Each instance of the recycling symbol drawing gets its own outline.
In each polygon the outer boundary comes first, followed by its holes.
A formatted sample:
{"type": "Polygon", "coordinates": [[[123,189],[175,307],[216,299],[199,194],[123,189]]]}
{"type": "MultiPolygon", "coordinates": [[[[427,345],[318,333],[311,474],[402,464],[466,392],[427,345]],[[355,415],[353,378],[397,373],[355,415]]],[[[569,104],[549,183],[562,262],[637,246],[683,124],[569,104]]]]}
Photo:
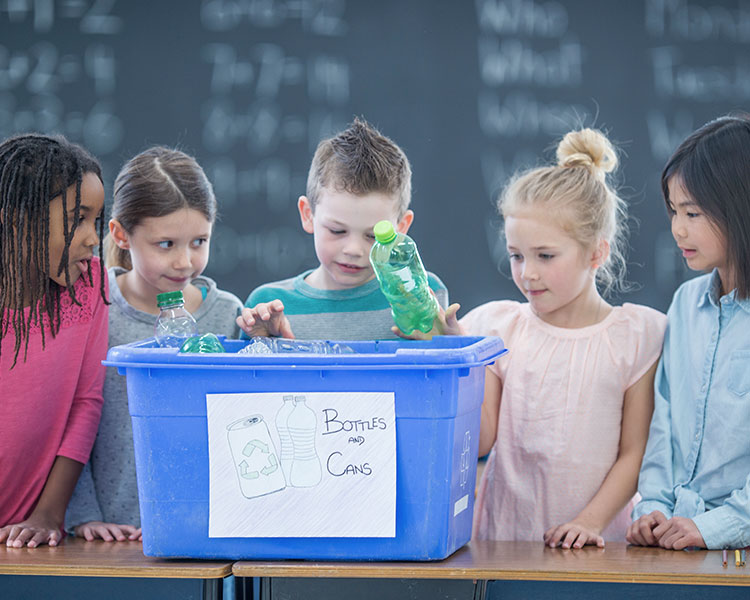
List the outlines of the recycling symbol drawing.
{"type": "Polygon", "coordinates": [[[285,481],[278,453],[264,421],[262,415],[253,415],[235,421],[227,426],[228,441],[242,495],[247,498],[252,498],[280,491],[286,487],[285,481]]]}
{"type": "Polygon", "coordinates": [[[257,449],[263,454],[267,455],[267,464],[260,469],[260,471],[256,470],[250,471],[248,462],[244,459],[239,464],[240,477],[250,480],[259,478],[261,474],[267,477],[278,470],[279,465],[275,454],[270,452],[268,445],[257,439],[253,439],[246,444],[241,453],[249,459],[257,449]]]}

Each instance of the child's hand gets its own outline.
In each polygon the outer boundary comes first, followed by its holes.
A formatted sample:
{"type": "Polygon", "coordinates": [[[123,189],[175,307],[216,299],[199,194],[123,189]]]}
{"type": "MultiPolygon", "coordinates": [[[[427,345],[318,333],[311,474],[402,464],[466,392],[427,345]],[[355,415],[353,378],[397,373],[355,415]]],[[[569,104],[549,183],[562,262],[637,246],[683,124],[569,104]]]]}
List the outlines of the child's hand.
{"type": "Polygon", "coordinates": [[[659,538],[656,534],[656,528],[664,524],[668,521],[664,514],[659,511],[652,511],[651,513],[644,515],[632,523],[629,527],[626,534],[626,540],[631,544],[643,546],[654,546],[659,545],[659,538]]]}
{"type": "Polygon", "coordinates": [[[272,302],[266,303],[260,303],[251,308],[244,308],[236,320],[239,327],[250,337],[261,336],[269,336],[293,339],[294,335],[288,320],[284,313],[284,308],[283,303],[279,300],[273,300],[272,302]]]}
{"type": "Polygon", "coordinates": [[[657,538],[659,546],[666,549],[681,550],[687,547],[694,547],[705,548],[706,544],[700,532],[692,519],[683,517],[672,517],[672,518],[658,525],[653,531],[653,535],[657,538]]]}
{"type": "Polygon", "coordinates": [[[54,546],[58,545],[62,538],[61,523],[49,515],[35,512],[27,520],[16,524],[10,524],[0,529],[0,543],[5,542],[8,547],[20,548],[26,545],[30,548],[34,548],[40,545],[47,544],[54,546]]]}
{"type": "Polygon", "coordinates": [[[444,310],[440,306],[438,314],[434,321],[433,327],[428,334],[415,329],[410,335],[404,334],[395,324],[391,329],[397,336],[404,339],[425,340],[429,340],[436,335],[465,335],[463,329],[459,323],[456,316],[461,305],[454,303],[444,310]]]}
{"type": "Polygon", "coordinates": [[[563,548],[581,548],[585,545],[595,545],[599,547],[604,547],[604,540],[598,532],[586,525],[573,521],[548,529],[543,536],[544,542],[551,547],[561,546],[563,548]]]}
{"type": "Polygon", "coordinates": [[[75,527],[74,532],[77,537],[83,537],[88,541],[92,541],[96,539],[101,539],[105,541],[119,541],[138,540],[142,540],[141,529],[128,524],[118,524],[105,522],[91,521],[75,527]]]}

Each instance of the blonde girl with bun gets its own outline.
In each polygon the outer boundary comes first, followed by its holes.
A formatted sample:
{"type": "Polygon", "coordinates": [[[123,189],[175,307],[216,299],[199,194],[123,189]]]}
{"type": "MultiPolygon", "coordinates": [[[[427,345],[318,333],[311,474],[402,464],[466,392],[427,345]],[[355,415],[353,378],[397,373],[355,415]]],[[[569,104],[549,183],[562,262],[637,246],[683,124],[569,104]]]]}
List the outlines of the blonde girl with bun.
{"type": "Polygon", "coordinates": [[[544,541],[548,546],[568,548],[624,540],[635,498],[638,474],[646,443],[653,406],[653,383],[667,317],[654,309],[629,303],[614,307],[605,300],[606,294],[623,283],[626,206],[608,180],[619,164],[615,150],[605,135],[591,128],[569,132],[557,147],[557,164],[532,169],[513,176],[497,203],[504,220],[504,232],[513,280],[527,301],[493,301],[471,310],[452,331],[448,321],[445,332],[500,336],[510,352],[487,369],[480,433],[480,455],[491,452],[478,490],[473,533],[475,539],[544,541]]]}

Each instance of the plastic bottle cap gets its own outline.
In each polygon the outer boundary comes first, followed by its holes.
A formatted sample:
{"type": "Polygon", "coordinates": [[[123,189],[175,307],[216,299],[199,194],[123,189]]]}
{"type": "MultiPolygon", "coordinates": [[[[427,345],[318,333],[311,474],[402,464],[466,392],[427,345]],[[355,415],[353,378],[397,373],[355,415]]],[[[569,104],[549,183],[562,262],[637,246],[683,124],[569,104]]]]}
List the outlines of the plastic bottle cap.
{"type": "Polygon", "coordinates": [[[390,221],[384,220],[377,222],[373,229],[374,234],[377,241],[382,244],[387,244],[391,242],[397,237],[393,225],[390,221]]]}
{"type": "Polygon", "coordinates": [[[157,295],[157,306],[159,307],[172,305],[182,303],[184,303],[184,299],[183,292],[180,290],[177,291],[161,293],[157,295]]]}

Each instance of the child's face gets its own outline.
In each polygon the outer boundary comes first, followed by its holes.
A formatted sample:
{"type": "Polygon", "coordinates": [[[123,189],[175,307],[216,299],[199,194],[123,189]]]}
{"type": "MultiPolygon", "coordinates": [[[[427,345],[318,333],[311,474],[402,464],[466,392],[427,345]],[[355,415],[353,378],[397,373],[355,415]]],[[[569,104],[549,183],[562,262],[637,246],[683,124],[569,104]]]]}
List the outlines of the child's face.
{"type": "Polygon", "coordinates": [[[595,270],[594,251],[588,252],[547,214],[537,209],[531,209],[522,213],[505,217],[505,234],[514,283],[527,299],[533,311],[545,321],[553,323],[576,306],[579,301],[585,301],[593,286],[595,270]]]}
{"type": "Polygon", "coordinates": [[[121,248],[129,250],[132,264],[133,284],[142,295],[151,297],[163,292],[182,290],[205,269],[209,258],[209,241],[213,225],[202,213],[194,209],[184,208],[160,217],[152,217],[146,218],[130,232],[126,232],[116,220],[110,221],[110,231],[115,242],[121,248]]]}
{"type": "Polygon", "coordinates": [[[306,279],[309,284],[320,289],[347,289],[359,286],[373,279],[374,274],[369,261],[369,253],[374,241],[373,226],[381,220],[392,221],[399,232],[406,233],[413,219],[413,211],[407,211],[403,218],[399,221],[395,198],[387,194],[375,192],[359,196],[347,192],[323,188],[313,214],[308,198],[304,196],[299,199],[298,206],[304,230],[314,235],[315,252],[321,265],[306,279]]]}
{"type": "Polygon", "coordinates": [[[722,281],[727,281],[728,269],[727,253],[725,239],[685,189],[678,177],[673,177],[668,181],[670,203],[671,227],[672,234],[690,269],[701,271],[709,271],[715,268],[719,269],[722,281]]]}
{"type": "MultiPolygon", "coordinates": [[[[86,173],[82,177],[79,220],[68,250],[68,266],[71,285],[88,269],[88,264],[93,255],[94,249],[99,245],[98,220],[101,216],[104,203],[104,189],[99,177],[92,173],[86,173]]],[[[48,272],[51,279],[62,286],[66,285],[64,267],[60,263],[65,248],[64,217],[62,195],[51,200],[49,207],[49,236],[48,247],[49,253],[48,272]]],[[[76,185],[67,188],[66,195],[67,217],[68,231],[72,228],[74,218],[76,185]]]]}

